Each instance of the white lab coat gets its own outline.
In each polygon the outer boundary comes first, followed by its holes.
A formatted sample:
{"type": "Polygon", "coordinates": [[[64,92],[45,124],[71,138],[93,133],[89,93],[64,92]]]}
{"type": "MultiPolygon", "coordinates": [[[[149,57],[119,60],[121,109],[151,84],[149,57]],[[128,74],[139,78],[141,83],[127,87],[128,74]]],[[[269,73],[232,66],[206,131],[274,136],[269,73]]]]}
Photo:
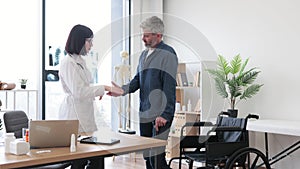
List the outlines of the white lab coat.
{"type": "Polygon", "coordinates": [[[92,81],[92,77],[91,73],[87,68],[85,61],[82,56],[76,55],[68,55],[62,60],[60,68],[59,75],[62,86],[65,93],[65,97],[60,107],[59,112],[59,119],[78,119],[80,124],[79,132],[92,132],[98,130],[95,122],[94,111],[94,100],[96,96],[102,96],[104,93],[104,85],[91,86],[92,81]]]}

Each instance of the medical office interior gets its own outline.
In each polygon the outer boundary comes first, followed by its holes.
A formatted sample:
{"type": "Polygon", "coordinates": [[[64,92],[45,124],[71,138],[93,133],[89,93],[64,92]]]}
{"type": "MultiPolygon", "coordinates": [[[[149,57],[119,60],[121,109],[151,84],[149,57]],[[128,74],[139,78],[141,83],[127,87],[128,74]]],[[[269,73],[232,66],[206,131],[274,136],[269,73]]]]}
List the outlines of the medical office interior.
{"type": "MultiPolygon", "coordinates": [[[[57,78],[60,60],[64,55],[64,46],[69,30],[76,24],[83,24],[89,26],[95,33],[94,47],[86,59],[93,72],[95,83],[110,85],[115,76],[115,66],[122,64],[121,52],[126,50],[129,54],[129,58],[126,62],[130,68],[131,75],[135,74],[139,56],[144,47],[141,38],[139,23],[145,18],[152,15],[156,15],[162,18],[165,24],[165,32],[164,41],[173,46],[176,51],[180,63],[186,63],[186,72],[200,71],[204,74],[206,66],[216,63],[218,54],[229,60],[238,54],[244,59],[249,58],[248,67],[258,67],[261,71],[256,82],[264,85],[253,98],[241,101],[237,106],[239,112],[238,116],[243,117],[250,113],[259,114],[260,119],[270,119],[300,122],[299,108],[300,84],[300,74],[298,69],[300,61],[299,49],[300,39],[300,2],[296,0],[247,0],[243,1],[233,0],[122,0],[103,1],[97,0],[34,0],[28,1],[12,0],[0,2],[0,15],[1,21],[0,34],[1,38],[0,73],[0,81],[17,84],[14,90],[6,93],[0,90],[0,98],[2,102],[1,109],[23,109],[31,119],[56,119],[62,97],[62,89],[57,78]],[[26,89],[20,89],[20,79],[27,79],[26,89]],[[27,92],[12,92],[16,90],[23,90],[27,92]]],[[[207,120],[214,117],[220,112],[228,108],[228,102],[218,96],[214,90],[213,80],[203,74],[199,91],[187,93],[188,98],[195,108],[199,98],[201,104],[200,120],[207,120]]],[[[99,126],[106,126],[118,132],[120,118],[118,102],[109,96],[105,96],[97,104],[99,114],[95,115],[99,126]]],[[[269,134],[269,154],[273,155],[299,140],[299,136],[279,134],[269,134]]],[[[138,116],[139,96],[137,92],[130,95],[130,102],[126,102],[130,108],[130,112],[122,123],[138,133],[138,116]]],[[[271,167],[281,169],[294,169],[299,168],[300,151],[299,149],[271,167]]],[[[264,134],[259,132],[250,132],[250,145],[264,152],[264,134]]],[[[276,126],[280,129],[285,126],[276,126]]]]}

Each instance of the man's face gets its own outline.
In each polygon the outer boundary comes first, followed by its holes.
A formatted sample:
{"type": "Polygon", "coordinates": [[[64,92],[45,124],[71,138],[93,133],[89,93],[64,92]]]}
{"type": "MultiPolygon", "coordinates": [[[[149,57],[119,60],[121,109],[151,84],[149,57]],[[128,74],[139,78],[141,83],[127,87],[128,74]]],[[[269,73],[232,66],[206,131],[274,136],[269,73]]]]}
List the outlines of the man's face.
{"type": "Polygon", "coordinates": [[[155,48],[158,43],[160,43],[161,39],[161,34],[152,33],[148,32],[144,31],[146,32],[143,32],[143,35],[142,40],[143,40],[146,47],[149,48],[155,48]]]}

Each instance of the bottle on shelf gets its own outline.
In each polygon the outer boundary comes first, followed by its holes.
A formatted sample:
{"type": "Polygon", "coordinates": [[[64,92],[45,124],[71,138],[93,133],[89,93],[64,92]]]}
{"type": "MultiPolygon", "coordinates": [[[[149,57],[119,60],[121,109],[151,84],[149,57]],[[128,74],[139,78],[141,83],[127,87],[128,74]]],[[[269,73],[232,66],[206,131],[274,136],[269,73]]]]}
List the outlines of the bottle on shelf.
{"type": "Polygon", "coordinates": [[[186,106],[184,105],[182,105],[182,111],[186,111],[186,106]]]}
{"type": "Polygon", "coordinates": [[[181,106],[179,102],[176,102],[175,108],[175,112],[177,112],[181,110],[181,106]]]}
{"type": "Polygon", "coordinates": [[[191,106],[191,100],[189,98],[187,106],[187,111],[190,112],[192,111],[191,106]]]}

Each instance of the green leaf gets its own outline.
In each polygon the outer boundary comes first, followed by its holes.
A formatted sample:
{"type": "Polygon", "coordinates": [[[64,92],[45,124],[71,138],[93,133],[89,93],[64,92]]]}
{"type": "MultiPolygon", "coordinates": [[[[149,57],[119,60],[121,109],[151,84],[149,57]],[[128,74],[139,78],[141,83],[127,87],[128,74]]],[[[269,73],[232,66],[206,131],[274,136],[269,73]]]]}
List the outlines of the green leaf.
{"type": "Polygon", "coordinates": [[[247,99],[252,97],[256,94],[257,94],[260,89],[263,85],[255,84],[252,85],[246,88],[240,98],[241,99],[247,99]]]}
{"type": "Polygon", "coordinates": [[[221,55],[219,55],[218,62],[218,69],[219,71],[224,73],[226,77],[227,80],[227,75],[229,74],[231,69],[228,63],[225,58],[221,55]]]}
{"type": "Polygon", "coordinates": [[[241,67],[242,61],[242,60],[240,56],[241,55],[236,55],[230,63],[231,65],[231,70],[230,72],[234,75],[239,72],[241,67]]]}
{"type": "Polygon", "coordinates": [[[217,93],[218,93],[221,97],[226,98],[228,97],[228,93],[226,91],[226,87],[224,83],[222,82],[225,82],[219,79],[215,79],[215,84],[217,93]]]}
{"type": "Polygon", "coordinates": [[[241,95],[241,88],[237,81],[236,82],[235,78],[230,79],[232,80],[228,80],[227,84],[228,83],[229,92],[230,90],[231,99],[233,99],[233,97],[237,97],[241,95]]]}
{"type": "Polygon", "coordinates": [[[249,59],[250,58],[247,58],[241,67],[239,75],[240,77],[241,73],[242,75],[244,71],[246,66],[247,66],[249,59]]]}
{"type": "Polygon", "coordinates": [[[250,70],[252,71],[248,71],[244,73],[241,77],[241,80],[242,84],[240,85],[246,86],[253,83],[256,79],[258,75],[260,72],[261,71],[254,71],[250,70]]]}
{"type": "Polygon", "coordinates": [[[211,69],[207,69],[207,70],[210,74],[211,75],[212,75],[214,79],[219,79],[223,81],[226,81],[226,75],[222,72],[224,71],[220,71],[211,69]]]}

